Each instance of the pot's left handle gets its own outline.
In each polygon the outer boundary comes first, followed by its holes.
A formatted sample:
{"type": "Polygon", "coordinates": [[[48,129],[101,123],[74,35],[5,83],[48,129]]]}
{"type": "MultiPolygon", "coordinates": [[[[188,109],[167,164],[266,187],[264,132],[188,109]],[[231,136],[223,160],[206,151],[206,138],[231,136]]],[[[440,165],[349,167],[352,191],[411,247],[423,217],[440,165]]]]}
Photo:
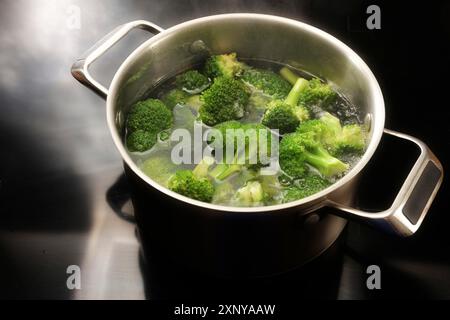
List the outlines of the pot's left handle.
{"type": "Polygon", "coordinates": [[[132,30],[138,28],[148,31],[153,34],[157,34],[163,31],[164,29],[151,22],[140,20],[135,21],[124,24],[116,28],[105,36],[86,52],[72,65],[71,73],[78,81],[98,94],[102,98],[106,99],[109,90],[92,77],[89,72],[89,66],[132,30]]]}
{"type": "Polygon", "coordinates": [[[413,234],[417,231],[426,215],[429,208],[443,180],[443,170],[442,165],[425,143],[414,137],[401,133],[386,129],[385,133],[410,142],[418,146],[420,150],[420,154],[389,209],[379,212],[369,212],[346,206],[335,201],[331,200],[327,200],[327,205],[338,209],[344,217],[359,220],[373,224],[390,233],[394,233],[403,236],[408,236],[413,234]]]}

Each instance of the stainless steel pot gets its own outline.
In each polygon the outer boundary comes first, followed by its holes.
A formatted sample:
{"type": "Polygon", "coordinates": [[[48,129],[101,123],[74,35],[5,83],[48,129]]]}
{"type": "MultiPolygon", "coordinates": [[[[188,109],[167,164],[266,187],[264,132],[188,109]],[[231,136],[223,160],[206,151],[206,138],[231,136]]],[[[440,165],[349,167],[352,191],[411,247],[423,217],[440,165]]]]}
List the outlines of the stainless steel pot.
{"type": "Polygon", "coordinates": [[[301,22],[275,16],[255,14],[225,14],[188,21],[165,30],[150,22],[136,21],[120,26],[106,36],[72,66],[73,77],[107,100],[107,119],[113,140],[124,161],[126,173],[132,185],[136,218],[141,236],[146,239],[144,248],[163,243],[163,250],[175,259],[205,270],[226,275],[236,274],[259,275],[280,272],[296,267],[317,256],[335,241],[346,224],[345,218],[357,219],[377,225],[387,231],[403,236],[413,235],[420,226],[442,182],[443,170],[439,161],[424,143],[413,137],[384,128],[385,112],[383,97],[376,79],[366,64],[354,51],[332,36],[316,28],[301,22]],[[357,165],[344,177],[326,189],[307,198],[286,204],[252,208],[226,207],[192,200],[162,187],[143,174],[131,159],[122,143],[124,116],[131,105],[142,98],[162,80],[204,60],[210,53],[237,52],[239,57],[274,61],[294,66],[326,79],[339,87],[352,102],[361,107],[370,128],[370,136],[367,150],[357,165]],[[358,175],[369,161],[376,150],[383,133],[405,139],[418,146],[420,155],[390,208],[381,212],[365,212],[353,207],[358,175]],[[93,79],[88,71],[90,65],[135,27],[144,29],[156,35],[136,49],[121,65],[108,89],[93,79]]]}

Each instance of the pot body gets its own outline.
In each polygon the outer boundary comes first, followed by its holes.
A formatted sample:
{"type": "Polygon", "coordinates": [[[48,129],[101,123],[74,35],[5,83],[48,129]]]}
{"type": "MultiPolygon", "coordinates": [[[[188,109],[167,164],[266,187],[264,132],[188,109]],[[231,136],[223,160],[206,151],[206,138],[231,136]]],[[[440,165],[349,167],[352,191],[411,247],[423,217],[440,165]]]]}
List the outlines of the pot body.
{"type": "Polygon", "coordinates": [[[357,175],[370,159],[378,144],[384,128],[384,103],[378,84],[369,69],[355,53],[335,38],[311,26],[291,20],[272,16],[249,14],[232,14],[208,17],[187,22],[163,31],[143,44],[130,55],[120,68],[112,82],[107,99],[107,110],[108,122],[113,139],[125,162],[125,171],[131,183],[136,218],[143,245],[148,257],[153,249],[159,248],[174,259],[197,269],[226,276],[235,275],[258,276],[283,272],[301,265],[317,256],[335,241],[344,228],[346,221],[338,216],[329,214],[332,208],[322,208],[328,200],[337,199],[341,204],[352,205],[357,175]],[[210,54],[237,52],[239,58],[264,60],[287,64],[324,78],[337,87],[354,104],[360,107],[360,117],[366,120],[370,128],[368,148],[359,163],[343,178],[325,190],[305,199],[284,205],[254,208],[231,208],[202,203],[174,193],[160,186],[142,173],[130,157],[122,143],[125,115],[133,103],[146,97],[151,90],[165,79],[202,62],[210,54]]]}
{"type": "MultiPolygon", "coordinates": [[[[236,213],[225,211],[217,211],[193,206],[183,201],[178,200],[160,192],[143,181],[129,168],[125,165],[125,171],[131,186],[132,201],[140,239],[145,257],[151,263],[152,259],[162,256],[178,264],[207,273],[224,277],[238,276],[247,277],[264,276],[285,272],[300,266],[318,256],[335,242],[346,225],[346,220],[331,213],[335,209],[326,207],[305,214],[304,210],[293,208],[256,213],[236,213]]],[[[343,190],[346,194],[344,201],[351,203],[355,188],[349,183],[343,190]]]]}

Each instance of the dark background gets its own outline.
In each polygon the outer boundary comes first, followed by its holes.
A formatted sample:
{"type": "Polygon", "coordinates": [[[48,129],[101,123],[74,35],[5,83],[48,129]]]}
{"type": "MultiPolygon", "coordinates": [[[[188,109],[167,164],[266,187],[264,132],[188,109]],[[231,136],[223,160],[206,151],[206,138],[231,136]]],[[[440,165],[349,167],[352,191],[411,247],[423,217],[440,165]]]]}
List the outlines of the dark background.
{"type": "MultiPolygon", "coordinates": [[[[97,1],[1,0],[0,5],[0,143],[2,147],[0,165],[0,298],[60,299],[73,298],[157,298],[158,289],[152,289],[154,278],[139,259],[133,224],[115,215],[110,206],[117,207],[126,202],[128,189],[121,177],[121,162],[110,138],[105,119],[105,103],[74,80],[70,74],[70,66],[84,51],[117,25],[137,19],[149,20],[165,28],[190,19],[207,15],[231,12],[255,12],[279,15],[304,21],[331,33],[355,50],[372,69],[382,89],[386,105],[386,127],[416,136],[427,143],[448,169],[450,144],[449,75],[450,3],[445,1],[412,2],[408,1],[333,1],[329,0],[285,1],[133,1],[105,0],[97,1]],[[76,264],[89,271],[83,278],[83,289],[78,292],[66,290],[66,269],[69,264],[76,264]],[[366,30],[366,10],[369,3],[381,6],[381,30],[366,30]],[[70,30],[66,24],[71,4],[81,8],[81,29],[70,30]]],[[[316,296],[341,299],[390,297],[450,298],[449,182],[446,178],[425,222],[415,237],[408,239],[393,238],[352,223],[343,240],[344,252],[343,263],[333,277],[336,290],[316,290],[316,296]],[[365,290],[365,268],[372,263],[380,265],[383,271],[383,289],[376,293],[365,290]]],[[[384,200],[379,196],[396,184],[396,165],[408,160],[408,155],[394,146],[382,156],[376,175],[368,175],[362,190],[366,205],[375,206],[384,200]]],[[[148,34],[136,31],[93,66],[93,74],[106,85],[120,63],[148,34]]],[[[288,278],[275,281],[277,289],[291,293],[288,278]]],[[[173,292],[191,292],[185,288],[195,286],[198,282],[186,282],[174,287],[173,292]]],[[[252,295],[251,289],[241,291],[252,295]]]]}

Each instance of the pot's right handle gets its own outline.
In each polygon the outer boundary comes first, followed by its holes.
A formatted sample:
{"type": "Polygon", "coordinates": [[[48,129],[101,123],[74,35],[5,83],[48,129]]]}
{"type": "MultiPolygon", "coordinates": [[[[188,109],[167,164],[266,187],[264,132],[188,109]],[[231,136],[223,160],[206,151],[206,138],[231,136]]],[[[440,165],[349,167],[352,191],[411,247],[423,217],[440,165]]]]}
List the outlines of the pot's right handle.
{"type": "Polygon", "coordinates": [[[79,58],[72,66],[71,73],[78,81],[98,94],[102,98],[106,99],[109,90],[93,78],[90,74],[88,69],[90,65],[107,51],[132,30],[137,28],[145,30],[155,34],[161,33],[164,29],[150,22],[143,20],[138,20],[124,24],[116,28],[105,36],[79,58]]]}
{"type": "Polygon", "coordinates": [[[327,205],[335,208],[341,211],[345,217],[361,219],[365,221],[378,226],[386,231],[395,233],[402,236],[408,236],[413,234],[417,231],[426,215],[429,208],[443,180],[443,169],[441,164],[425,143],[411,136],[401,133],[385,129],[384,133],[404,139],[416,144],[420,149],[420,155],[407,177],[390,208],[384,211],[378,212],[367,212],[340,204],[332,200],[327,200],[327,205]]]}

